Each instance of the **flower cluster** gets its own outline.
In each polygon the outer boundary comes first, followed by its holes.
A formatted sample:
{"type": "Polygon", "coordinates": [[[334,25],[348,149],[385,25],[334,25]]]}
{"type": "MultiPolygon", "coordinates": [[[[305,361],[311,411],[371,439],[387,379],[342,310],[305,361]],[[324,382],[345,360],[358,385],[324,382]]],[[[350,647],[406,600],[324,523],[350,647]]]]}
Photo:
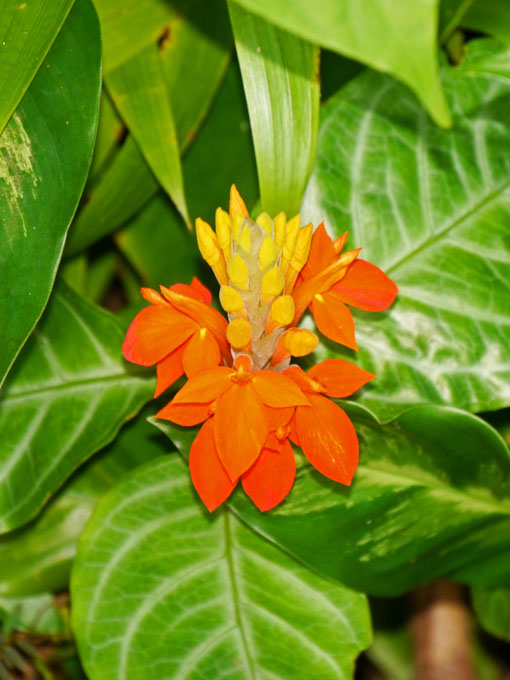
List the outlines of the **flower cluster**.
{"type": "Polygon", "coordinates": [[[238,482],[260,510],[266,511],[281,503],[293,485],[296,468],[291,442],[300,446],[310,463],[325,476],[344,484],[350,484],[358,462],[358,441],[354,427],[344,411],[329,398],[347,397],[376,376],[342,359],[324,360],[306,373],[290,359],[310,354],[319,342],[315,333],[296,326],[307,309],[311,311],[320,332],[333,341],[357,350],[353,320],[347,305],[370,311],[381,311],[392,305],[398,287],[377,267],[358,258],[359,250],[343,251],[347,234],[332,241],[322,223],[314,232],[311,224],[301,226],[299,214],[288,221],[282,212],[274,218],[263,212],[253,222],[235,186],[231,188],[229,212],[217,208],[215,231],[200,218],[196,223],[197,240],[202,256],[211,267],[220,285],[219,301],[229,320],[211,306],[212,294],[195,278],[190,285],[161,286],[161,293],[144,287],[141,293],[150,304],[137,315],[129,328],[123,347],[125,359],[138,364],[157,367],[156,397],[185,373],[187,381],[157,416],[183,426],[203,424],[190,450],[189,464],[192,481],[203,502],[211,512],[229,497],[238,482]]]}

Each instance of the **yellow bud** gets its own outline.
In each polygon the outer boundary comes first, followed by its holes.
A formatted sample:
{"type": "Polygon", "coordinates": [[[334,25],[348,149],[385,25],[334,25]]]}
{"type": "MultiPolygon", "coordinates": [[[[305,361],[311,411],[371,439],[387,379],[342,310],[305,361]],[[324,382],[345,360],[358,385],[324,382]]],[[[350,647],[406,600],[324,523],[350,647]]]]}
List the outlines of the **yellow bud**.
{"type": "Polygon", "coordinates": [[[228,342],[235,349],[243,349],[248,346],[251,340],[252,331],[250,323],[246,319],[238,318],[240,319],[235,319],[228,324],[226,333],[228,342]]]}
{"type": "Polygon", "coordinates": [[[295,271],[299,272],[305,264],[308,258],[310,250],[313,231],[313,225],[310,223],[299,230],[293,255],[290,261],[290,265],[295,271]]]}
{"type": "Polygon", "coordinates": [[[282,251],[282,261],[281,266],[284,273],[293,255],[300,226],[300,215],[296,215],[287,223],[286,230],[286,236],[282,251]]]}
{"type": "Polygon", "coordinates": [[[259,253],[259,262],[260,270],[262,271],[274,263],[276,259],[276,252],[274,242],[271,236],[267,235],[264,239],[260,248],[259,253]]]}
{"type": "Polygon", "coordinates": [[[234,183],[231,187],[230,194],[229,210],[231,219],[234,219],[234,216],[238,214],[245,217],[249,217],[249,214],[247,210],[246,206],[237,189],[234,183]]]}
{"type": "Polygon", "coordinates": [[[275,217],[273,221],[274,229],[274,234],[276,246],[278,251],[280,251],[285,241],[286,235],[286,217],[285,213],[281,212],[275,217]]]}
{"type": "Polygon", "coordinates": [[[236,238],[236,243],[243,249],[245,253],[249,253],[251,249],[251,236],[250,229],[246,224],[242,229],[240,234],[236,238]]]}
{"type": "Polygon", "coordinates": [[[240,215],[241,214],[236,214],[233,219],[232,222],[232,235],[235,241],[238,237],[241,229],[241,226],[244,220],[244,216],[240,215]]]}
{"type": "Polygon", "coordinates": [[[227,260],[231,258],[231,239],[232,223],[228,213],[220,208],[216,209],[216,233],[219,244],[224,253],[227,260]]]}
{"type": "Polygon", "coordinates": [[[230,259],[227,265],[227,272],[231,283],[242,290],[247,290],[248,288],[249,277],[247,268],[245,262],[239,255],[236,255],[230,259]]]}
{"type": "Polygon", "coordinates": [[[262,279],[261,286],[261,290],[263,301],[267,301],[272,298],[277,296],[282,292],[284,285],[284,278],[278,267],[275,266],[265,273],[262,279]]]}
{"type": "Polygon", "coordinates": [[[223,285],[220,289],[219,295],[220,303],[224,310],[228,313],[240,314],[244,312],[244,303],[242,297],[238,291],[227,285],[223,285]]]}
{"type": "Polygon", "coordinates": [[[263,212],[256,218],[256,223],[262,227],[268,236],[272,236],[273,232],[273,223],[268,213],[263,212]]]}
{"type": "Polygon", "coordinates": [[[288,295],[284,295],[275,299],[271,307],[270,318],[280,326],[286,326],[293,322],[295,312],[295,308],[292,296],[288,295]]]}
{"type": "Polygon", "coordinates": [[[302,357],[312,352],[316,347],[318,343],[318,337],[312,332],[306,329],[302,329],[292,328],[285,332],[280,339],[280,342],[291,355],[297,357],[302,357]]]}
{"type": "Polygon", "coordinates": [[[220,258],[220,251],[218,241],[216,235],[208,223],[199,218],[196,221],[196,232],[199,249],[205,261],[212,267],[216,264],[220,258]]]}

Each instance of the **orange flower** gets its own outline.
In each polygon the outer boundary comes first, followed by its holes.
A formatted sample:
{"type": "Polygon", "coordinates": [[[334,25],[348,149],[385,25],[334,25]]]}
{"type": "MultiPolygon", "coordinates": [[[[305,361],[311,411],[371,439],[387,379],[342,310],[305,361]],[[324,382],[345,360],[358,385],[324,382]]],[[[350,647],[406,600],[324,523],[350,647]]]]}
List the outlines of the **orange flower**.
{"type": "Polygon", "coordinates": [[[308,459],[324,476],[349,485],[358,462],[358,442],[354,427],[344,411],[326,397],[342,398],[351,394],[375,376],[343,360],[326,360],[306,373],[296,366],[289,366],[291,359],[312,353],[319,340],[313,332],[295,326],[309,306],[320,331],[328,337],[355,349],[354,324],[346,304],[373,311],[385,309],[393,302],[397,286],[376,267],[358,259],[359,249],[342,253],[345,237],[332,241],[322,225],[314,232],[311,224],[301,226],[299,214],[288,221],[283,212],[273,218],[264,212],[253,221],[237,189],[232,185],[228,212],[217,208],[215,230],[201,219],[195,221],[199,249],[220,283],[219,302],[228,316],[228,323],[211,305],[211,294],[195,278],[190,286],[179,284],[157,291],[141,289],[151,306],[141,311],[130,325],[123,347],[126,359],[144,365],[157,364],[158,378],[156,397],[185,371],[188,381],[156,416],[183,426],[203,424],[192,445],[189,460],[192,482],[204,503],[211,512],[230,496],[240,478],[244,490],[261,511],[269,510],[279,504],[290,491],[297,471],[289,439],[300,446],[308,459]]]}
{"type": "Polygon", "coordinates": [[[345,243],[347,233],[334,241],[329,237],[323,223],[314,232],[309,256],[306,264],[301,271],[299,285],[295,288],[296,314],[294,321],[296,324],[308,304],[318,328],[323,335],[336,342],[357,351],[353,318],[346,304],[367,311],[381,311],[387,309],[393,302],[398,292],[397,285],[377,267],[363,260],[355,259],[346,268],[334,270],[335,266],[342,258],[341,251],[345,243]],[[326,278],[325,273],[333,272],[326,278]]]}
{"type": "Polygon", "coordinates": [[[218,365],[221,361],[221,354],[229,356],[229,348],[225,336],[227,324],[224,318],[210,306],[212,295],[195,277],[190,286],[183,284],[177,284],[168,288],[161,287],[163,295],[149,288],[142,288],[142,296],[152,304],[138,313],[129,328],[122,347],[125,358],[134,363],[145,366],[157,364],[157,382],[155,396],[157,397],[184,373],[190,377],[203,369],[218,365]]]}
{"type": "MultiPolygon", "coordinates": [[[[268,370],[252,370],[252,361],[245,355],[236,359],[234,368],[218,367],[204,370],[193,376],[175,396],[169,404],[159,411],[157,417],[185,426],[199,424],[214,414],[213,438],[218,458],[233,483],[256,462],[267,439],[273,419],[267,415],[267,407],[277,412],[290,407],[309,405],[309,401],[291,379],[280,373],[268,370]]],[[[291,417],[286,410],[283,415],[291,417]]]]}
{"type": "Polygon", "coordinates": [[[358,463],[358,439],[351,421],[342,409],[323,395],[338,398],[349,396],[376,376],[346,361],[338,359],[330,359],[320,363],[306,373],[296,365],[290,366],[283,373],[294,381],[308,398],[311,406],[305,408],[298,406],[291,422],[290,439],[302,449],[309,462],[322,474],[342,484],[350,485],[358,463]]]}

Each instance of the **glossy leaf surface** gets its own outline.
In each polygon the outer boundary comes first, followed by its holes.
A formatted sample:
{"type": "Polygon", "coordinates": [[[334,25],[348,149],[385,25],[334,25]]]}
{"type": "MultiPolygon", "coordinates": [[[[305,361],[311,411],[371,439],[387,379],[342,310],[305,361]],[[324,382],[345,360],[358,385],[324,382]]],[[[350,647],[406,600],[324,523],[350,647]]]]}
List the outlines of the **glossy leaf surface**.
{"type": "Polygon", "coordinates": [[[140,680],[147,677],[147,663],[158,678],[224,677],[234,679],[312,677],[335,680],[352,677],[353,660],[370,639],[368,610],[364,596],[321,578],[261,538],[228,513],[211,516],[200,505],[191,487],[187,468],[177,454],[147,464],[109,493],[99,504],[80,542],[72,579],[73,625],[84,665],[91,680],[102,678],[140,680]]]}
{"type": "Polygon", "coordinates": [[[437,61],[437,2],[433,0],[420,0],[410,3],[405,0],[318,0],[312,3],[307,0],[294,0],[293,4],[282,0],[238,0],[241,5],[309,41],[363,62],[373,68],[390,73],[408,85],[418,95],[433,117],[440,125],[448,126],[450,122],[448,107],[439,83],[437,61]]]}
{"type": "MultiPolygon", "coordinates": [[[[507,448],[495,430],[476,417],[453,409],[433,406],[412,408],[391,424],[380,426],[370,412],[352,404],[349,410],[360,441],[360,464],[350,488],[324,478],[299,456],[296,482],[286,501],[269,513],[260,513],[242,493],[237,494],[230,506],[245,522],[316,570],[361,591],[376,595],[395,595],[439,577],[452,578],[467,582],[496,586],[510,583],[507,560],[510,543],[510,457],[507,448]]],[[[196,433],[195,429],[180,428],[161,421],[154,421],[186,456],[196,433]]]]}
{"type": "Polygon", "coordinates": [[[3,1],[0,16],[0,81],[2,85],[2,97],[0,103],[0,134],[4,128],[41,64],[75,0],[38,0],[28,3],[21,3],[17,0],[3,1]]]}
{"type": "Polygon", "coordinates": [[[477,618],[479,622],[487,632],[507,642],[510,642],[510,588],[488,589],[476,588],[472,590],[472,601],[477,618]]]}
{"type": "Polygon", "coordinates": [[[154,383],[143,374],[131,371],[120,356],[124,329],[113,316],[87,303],[62,284],[55,292],[45,315],[27,344],[4,389],[0,405],[0,530],[5,532],[31,519],[78,465],[111,440],[124,422],[135,414],[152,393],[154,383]]]}
{"type": "Polygon", "coordinates": [[[231,1],[229,8],[249,111],[258,171],[262,210],[274,215],[282,211],[291,216],[298,211],[315,156],[319,117],[319,52],[313,45],[251,13],[231,1]]]}
{"type": "Polygon", "coordinates": [[[0,595],[10,598],[64,590],[68,587],[71,566],[75,556],[78,540],[99,498],[118,482],[121,477],[138,465],[166,452],[169,448],[167,439],[147,422],[142,411],[134,421],[127,424],[113,442],[86,465],[78,470],[68,482],[33,521],[22,527],[0,537],[0,595]]]}
{"type": "MultiPolygon", "coordinates": [[[[316,166],[304,200],[303,215],[316,224],[323,220],[334,236],[350,230],[350,245],[363,247],[362,257],[382,268],[398,284],[400,293],[391,309],[383,314],[355,314],[360,365],[379,376],[362,394],[361,401],[387,420],[411,403],[443,402],[473,411],[496,409],[510,403],[510,281],[507,275],[510,258],[510,236],[507,226],[510,215],[510,80],[488,72],[470,72],[468,58],[461,69],[448,68],[443,79],[455,116],[453,130],[443,131],[432,125],[409,93],[389,79],[371,72],[358,77],[331,100],[324,111],[316,166]]],[[[318,355],[333,355],[339,350],[325,343],[318,355]]]]}
{"type": "Polygon", "coordinates": [[[89,0],[78,0],[21,103],[0,136],[0,384],[45,307],[52,286],[69,224],[75,210],[84,185],[91,158],[97,119],[100,77],[100,40],[97,19],[89,0]]]}

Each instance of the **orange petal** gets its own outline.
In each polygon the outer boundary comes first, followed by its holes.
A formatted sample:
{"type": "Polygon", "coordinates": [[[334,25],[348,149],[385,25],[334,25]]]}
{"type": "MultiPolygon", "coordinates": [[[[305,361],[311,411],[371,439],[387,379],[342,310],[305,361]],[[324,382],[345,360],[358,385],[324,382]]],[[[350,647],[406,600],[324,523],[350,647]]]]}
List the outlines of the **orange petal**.
{"type": "Polygon", "coordinates": [[[186,348],[183,357],[183,365],[185,373],[189,378],[202,370],[215,367],[220,363],[221,357],[219,349],[215,339],[211,332],[206,328],[202,328],[194,334],[186,344],[186,348]]]}
{"type": "Polygon", "coordinates": [[[293,452],[290,443],[286,440],[281,443],[279,452],[264,448],[254,464],[242,477],[242,485],[244,490],[261,512],[270,510],[282,502],[290,491],[294,482],[296,471],[296,466],[293,452]]]}
{"type": "Polygon", "coordinates": [[[327,292],[331,287],[339,282],[345,275],[347,271],[347,267],[355,260],[361,249],[344,252],[336,261],[317,273],[309,279],[296,286],[292,294],[294,300],[295,310],[295,314],[293,324],[296,325],[316,294],[327,292]]]}
{"type": "Polygon", "coordinates": [[[189,465],[192,482],[201,499],[211,513],[228,498],[235,487],[235,483],[230,480],[218,456],[215,445],[213,430],[213,419],[209,419],[203,426],[197,435],[190,450],[189,465]]]}
{"type": "Polygon", "coordinates": [[[164,299],[160,293],[150,288],[142,287],[140,291],[144,299],[152,304],[167,306],[168,302],[164,299]]]}
{"type": "Polygon", "coordinates": [[[309,462],[322,474],[338,482],[349,485],[356,469],[358,462],[358,441],[354,426],[343,410],[327,398],[319,395],[309,395],[312,407],[308,408],[300,407],[296,409],[295,423],[300,445],[309,462]]]}
{"type": "Polygon", "coordinates": [[[290,429],[288,436],[291,441],[296,445],[300,447],[299,437],[298,434],[296,424],[296,413],[295,413],[289,424],[289,431],[290,429]]]}
{"type": "Polygon", "coordinates": [[[352,394],[359,389],[365,384],[376,377],[374,374],[370,373],[347,361],[340,359],[329,359],[320,363],[308,371],[308,376],[320,383],[322,392],[331,397],[340,398],[346,397],[352,394]]]}
{"type": "Polygon", "coordinates": [[[235,184],[232,184],[230,192],[229,211],[231,219],[233,220],[236,214],[242,215],[245,217],[249,217],[249,213],[246,207],[245,203],[239,193],[235,184]]]}
{"type": "Polygon", "coordinates": [[[284,428],[288,424],[294,413],[295,407],[276,408],[267,406],[265,408],[266,416],[266,420],[269,432],[272,432],[280,428],[284,428]]]}
{"type": "Polygon", "coordinates": [[[355,338],[355,331],[353,318],[348,308],[343,303],[341,294],[338,291],[332,290],[327,293],[316,295],[313,300],[311,308],[317,327],[321,333],[330,339],[351,349],[357,350],[357,346],[355,338]]]}
{"type": "Polygon", "coordinates": [[[235,371],[227,367],[216,367],[211,369],[207,369],[193,376],[176,394],[173,401],[175,403],[211,403],[232,385],[231,376],[235,375],[235,371]]]}
{"type": "Polygon", "coordinates": [[[205,285],[201,283],[199,279],[193,276],[190,286],[194,291],[198,293],[203,302],[209,306],[212,302],[212,293],[205,285]]]}
{"type": "Polygon", "coordinates": [[[345,276],[333,289],[339,292],[344,302],[357,308],[367,311],[382,311],[388,308],[393,303],[398,292],[396,284],[383,272],[376,266],[363,260],[356,260],[349,268],[345,276]]]}
{"type": "Polygon", "coordinates": [[[262,402],[268,406],[279,408],[301,405],[307,405],[308,401],[306,397],[292,380],[284,374],[273,371],[265,370],[259,370],[254,373],[252,384],[262,402]]]}
{"type": "Polygon", "coordinates": [[[172,401],[155,414],[157,418],[168,420],[182,426],[193,426],[199,424],[211,416],[210,403],[197,403],[177,404],[172,401]]]}
{"type": "Polygon", "coordinates": [[[310,379],[306,373],[298,365],[294,364],[285,369],[284,374],[296,383],[302,391],[307,392],[313,391],[313,387],[310,379]]]}
{"type": "Polygon", "coordinates": [[[332,240],[328,234],[323,223],[321,223],[314,232],[312,239],[310,251],[307,261],[300,273],[304,280],[310,278],[333,262],[337,256],[332,240]]]}
{"type": "Polygon", "coordinates": [[[231,387],[219,398],[214,419],[214,427],[215,441],[219,457],[233,482],[254,463],[260,452],[264,443],[268,432],[264,409],[251,383],[231,383],[231,387]]]}
{"type": "Polygon", "coordinates": [[[174,308],[193,319],[199,326],[208,328],[214,336],[222,354],[227,357],[230,357],[230,348],[226,338],[227,320],[214,308],[202,302],[180,294],[165,287],[161,286],[162,293],[174,308]]]}
{"type": "Polygon", "coordinates": [[[169,289],[170,290],[180,294],[194,299],[198,301],[203,302],[202,297],[197,291],[193,289],[190,285],[181,283],[177,283],[170,286],[169,289]]]}
{"type": "Polygon", "coordinates": [[[145,366],[153,365],[168,355],[191,336],[198,326],[187,316],[177,312],[169,306],[152,305],[138,313],[128,329],[122,348],[124,357],[131,362],[145,366]]]}
{"type": "Polygon", "coordinates": [[[186,347],[186,342],[185,342],[168,356],[157,364],[157,382],[154,397],[157,397],[178,379],[184,373],[182,360],[184,351],[186,347]]]}

